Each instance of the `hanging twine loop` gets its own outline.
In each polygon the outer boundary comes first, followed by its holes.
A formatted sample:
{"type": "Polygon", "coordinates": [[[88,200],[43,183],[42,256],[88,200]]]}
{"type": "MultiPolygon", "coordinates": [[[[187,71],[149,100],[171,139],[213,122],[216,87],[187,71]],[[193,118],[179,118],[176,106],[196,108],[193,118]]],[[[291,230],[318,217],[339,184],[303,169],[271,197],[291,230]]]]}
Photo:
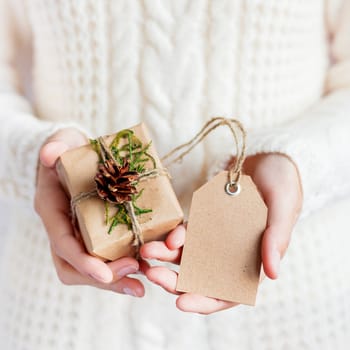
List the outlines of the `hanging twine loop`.
{"type": "Polygon", "coordinates": [[[165,164],[171,165],[170,164],[181,161],[185,156],[191,152],[193,148],[203,140],[207,135],[220,126],[227,126],[231,132],[235,141],[236,153],[236,160],[228,167],[228,181],[225,186],[225,190],[228,195],[238,195],[240,192],[240,185],[239,183],[242,171],[242,167],[245,159],[246,145],[246,132],[242,124],[238,120],[221,117],[214,117],[208,121],[196,135],[192,139],[185,143],[178,146],[165,155],[161,160],[165,164]]]}

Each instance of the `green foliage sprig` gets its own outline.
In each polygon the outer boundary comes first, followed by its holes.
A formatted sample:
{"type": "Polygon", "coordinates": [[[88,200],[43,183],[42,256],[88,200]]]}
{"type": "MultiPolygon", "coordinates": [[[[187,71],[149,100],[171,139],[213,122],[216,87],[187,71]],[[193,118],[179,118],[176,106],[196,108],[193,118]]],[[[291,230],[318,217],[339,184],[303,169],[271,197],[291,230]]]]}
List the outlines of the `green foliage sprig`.
{"type": "MultiPolygon", "coordinates": [[[[140,175],[141,175],[150,169],[145,168],[150,162],[154,170],[156,167],[156,162],[153,156],[148,152],[152,142],[144,145],[131,129],[126,129],[117,133],[110,145],[109,148],[114,160],[119,166],[123,166],[127,160],[130,171],[135,171],[140,175]]],[[[105,219],[106,225],[109,225],[108,234],[111,234],[114,228],[121,224],[127,225],[128,229],[132,229],[132,222],[124,203],[110,203],[105,200],[105,219]],[[114,214],[110,216],[110,206],[114,207],[116,210],[114,214]]],[[[134,212],[136,216],[152,212],[152,209],[146,208],[140,208],[136,203],[143,193],[144,189],[132,195],[131,203],[134,209],[134,212]]],[[[99,157],[99,163],[103,164],[102,149],[99,141],[91,138],[90,144],[99,157]]],[[[137,185],[139,180],[136,180],[132,185],[137,185]]]]}

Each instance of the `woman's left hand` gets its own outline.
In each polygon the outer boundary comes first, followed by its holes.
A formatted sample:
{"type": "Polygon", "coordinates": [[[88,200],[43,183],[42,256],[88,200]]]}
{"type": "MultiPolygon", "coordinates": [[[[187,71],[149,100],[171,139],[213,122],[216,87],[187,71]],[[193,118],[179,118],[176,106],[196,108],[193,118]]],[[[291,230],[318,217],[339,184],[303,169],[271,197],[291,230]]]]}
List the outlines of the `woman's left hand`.
{"type": "MultiPolygon", "coordinates": [[[[289,244],[292,231],[300,212],[303,200],[301,183],[296,167],[290,159],[282,154],[269,153],[248,157],[244,164],[244,173],[250,175],[261,193],[268,208],[268,216],[267,225],[262,239],[261,254],[264,271],[267,277],[274,279],[278,277],[280,261],[284,255],[289,244]]],[[[162,266],[154,266],[148,268],[145,273],[148,279],[171,293],[179,295],[176,302],[177,307],[182,311],[208,314],[219,311],[238,305],[239,304],[189,293],[180,293],[176,292],[177,272],[162,266]]],[[[185,239],[185,227],[181,225],[171,231],[164,242],[154,242],[146,243],[141,249],[141,256],[145,259],[156,259],[163,262],[179,263],[185,239]]]]}

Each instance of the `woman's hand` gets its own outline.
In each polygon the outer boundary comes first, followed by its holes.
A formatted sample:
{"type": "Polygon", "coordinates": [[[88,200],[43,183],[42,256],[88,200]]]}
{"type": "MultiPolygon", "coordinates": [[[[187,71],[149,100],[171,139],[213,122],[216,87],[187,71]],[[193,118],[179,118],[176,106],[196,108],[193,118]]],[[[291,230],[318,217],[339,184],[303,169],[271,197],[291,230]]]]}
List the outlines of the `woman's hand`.
{"type": "Polygon", "coordinates": [[[260,154],[247,158],[244,165],[244,173],[250,175],[261,193],[268,208],[268,213],[267,226],[262,239],[262,259],[265,275],[274,280],[278,277],[280,261],[286,251],[290,241],[292,231],[300,213],[303,201],[302,187],[297,168],[293,162],[286,155],[270,153],[271,154],[260,154]]]}
{"type": "Polygon", "coordinates": [[[69,201],[61,186],[56,173],[55,164],[59,156],[67,150],[86,144],[87,140],[85,136],[77,130],[72,128],[68,128],[59,131],[47,140],[40,152],[40,161],[38,169],[37,184],[35,199],[35,208],[42,220],[47,232],[51,246],[51,252],[58,276],[62,283],[69,285],[89,285],[116,292],[140,297],[144,295],[144,288],[140,281],[126,276],[137,272],[140,267],[137,261],[129,257],[123,258],[109,263],[105,263],[99,259],[87,254],[81,241],[76,238],[75,230],[71,223],[70,216],[70,206],[69,201]]]}
{"type": "MultiPolygon", "coordinates": [[[[264,271],[267,277],[274,279],[278,277],[280,261],[288,246],[292,231],[302,206],[302,189],[297,169],[290,159],[281,154],[261,154],[246,158],[244,166],[244,173],[250,175],[261,193],[268,208],[268,217],[266,229],[262,238],[261,252],[264,271]]],[[[145,273],[148,279],[171,293],[179,295],[176,302],[177,307],[182,311],[208,314],[229,308],[238,304],[188,293],[180,293],[176,292],[177,273],[165,267],[155,266],[146,269],[145,273]]],[[[157,259],[164,262],[179,263],[185,238],[185,227],[181,225],[169,234],[165,242],[151,242],[144,245],[141,249],[141,256],[146,259],[157,259]]]]}

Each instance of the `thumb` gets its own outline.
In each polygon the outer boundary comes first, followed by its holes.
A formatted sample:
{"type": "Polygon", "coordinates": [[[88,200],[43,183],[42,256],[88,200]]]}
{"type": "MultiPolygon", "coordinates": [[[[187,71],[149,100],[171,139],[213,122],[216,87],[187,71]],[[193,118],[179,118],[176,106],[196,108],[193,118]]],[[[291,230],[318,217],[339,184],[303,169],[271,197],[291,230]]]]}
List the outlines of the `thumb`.
{"type": "Polygon", "coordinates": [[[61,141],[48,141],[42,148],[40,152],[40,161],[42,165],[49,168],[53,168],[54,165],[59,156],[69,149],[69,146],[65,143],[61,141]]]}
{"type": "Polygon", "coordinates": [[[60,130],[46,140],[40,151],[39,158],[42,165],[48,168],[53,168],[58,158],[66,151],[83,145],[87,143],[87,139],[85,135],[78,130],[73,128],[68,128],[60,130]]]}
{"type": "Polygon", "coordinates": [[[265,274],[271,279],[275,279],[278,277],[280,261],[286,250],[290,241],[293,225],[291,218],[293,213],[292,206],[289,201],[280,196],[280,198],[273,198],[267,201],[269,209],[267,224],[267,227],[264,233],[262,243],[262,257],[265,274]]]}

